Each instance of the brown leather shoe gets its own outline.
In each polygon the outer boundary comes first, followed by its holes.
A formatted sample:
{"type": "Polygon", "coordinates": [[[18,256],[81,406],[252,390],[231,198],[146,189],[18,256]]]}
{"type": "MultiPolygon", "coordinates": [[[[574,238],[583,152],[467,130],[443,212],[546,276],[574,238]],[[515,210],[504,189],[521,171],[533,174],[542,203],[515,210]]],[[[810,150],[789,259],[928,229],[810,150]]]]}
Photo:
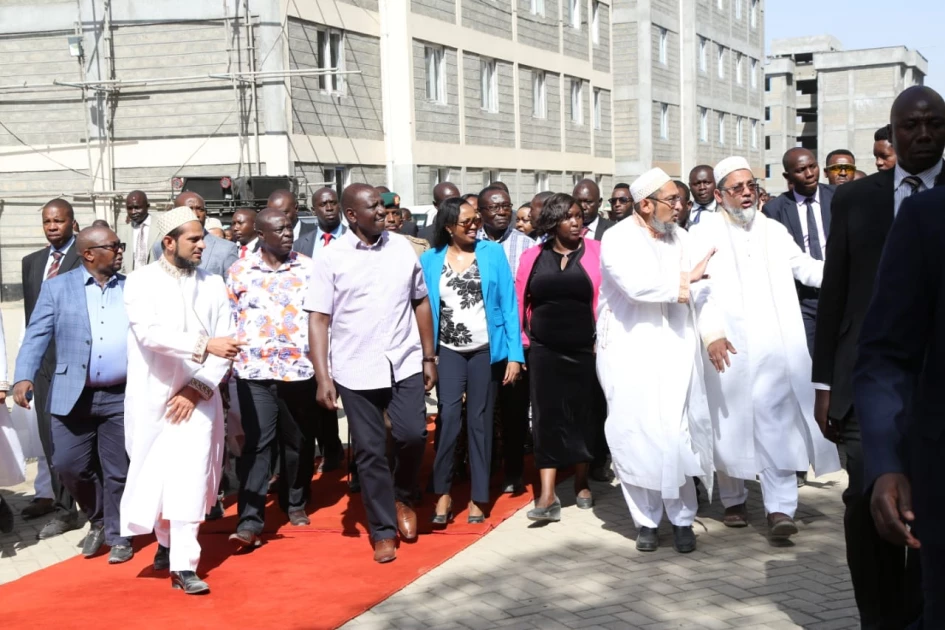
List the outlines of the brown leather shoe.
{"type": "Polygon", "coordinates": [[[379,563],[387,563],[396,559],[396,551],[395,544],[393,539],[384,539],[374,543],[374,560],[379,563]]]}
{"type": "Polygon", "coordinates": [[[414,541],[417,537],[417,517],[413,508],[402,502],[398,501],[395,503],[397,514],[397,522],[400,533],[404,540],[409,541],[414,541]]]}
{"type": "Polygon", "coordinates": [[[747,527],[748,523],[747,518],[747,512],[746,505],[743,503],[725,509],[725,512],[723,518],[723,523],[726,527],[735,528],[740,528],[747,527]]]}
{"type": "Polygon", "coordinates": [[[769,538],[772,540],[786,540],[791,536],[798,533],[798,529],[793,519],[789,516],[783,513],[772,513],[767,516],[769,531],[769,538]]]}

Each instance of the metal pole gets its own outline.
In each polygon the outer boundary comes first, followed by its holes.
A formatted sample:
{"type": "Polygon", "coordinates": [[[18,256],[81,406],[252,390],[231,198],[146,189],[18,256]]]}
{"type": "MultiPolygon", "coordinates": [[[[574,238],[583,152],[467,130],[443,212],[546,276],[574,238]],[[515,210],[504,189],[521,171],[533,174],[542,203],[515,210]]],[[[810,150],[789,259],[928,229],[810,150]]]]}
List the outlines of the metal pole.
{"type": "Polygon", "coordinates": [[[257,176],[261,175],[260,156],[260,148],[257,91],[257,83],[255,79],[256,65],[255,52],[255,34],[250,15],[249,0],[244,0],[244,14],[247,37],[248,58],[250,71],[254,77],[251,88],[252,110],[254,129],[255,159],[257,176]]]}

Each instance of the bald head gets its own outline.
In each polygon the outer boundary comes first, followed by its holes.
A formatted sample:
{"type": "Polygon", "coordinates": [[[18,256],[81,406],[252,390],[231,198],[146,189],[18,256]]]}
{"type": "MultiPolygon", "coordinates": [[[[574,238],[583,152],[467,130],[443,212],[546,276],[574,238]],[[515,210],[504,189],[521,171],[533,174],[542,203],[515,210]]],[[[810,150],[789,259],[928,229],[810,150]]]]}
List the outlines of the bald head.
{"type": "Polygon", "coordinates": [[[574,188],[572,195],[577,202],[582,211],[585,226],[593,223],[598,217],[600,207],[602,201],[599,187],[593,179],[581,179],[574,188]]]}
{"type": "Polygon", "coordinates": [[[76,236],[76,248],[80,255],[85,253],[91,247],[96,247],[109,244],[111,240],[118,240],[115,234],[109,227],[101,227],[93,225],[80,231],[76,236]]]}
{"type": "Polygon", "coordinates": [[[355,206],[360,198],[365,197],[373,192],[379,196],[379,194],[374,187],[361,183],[355,183],[346,187],[343,191],[341,203],[345,210],[355,206]]]}
{"type": "Polygon", "coordinates": [[[433,205],[438,208],[443,201],[450,198],[459,197],[461,193],[455,185],[449,182],[442,182],[433,188],[433,205]]]}
{"type": "Polygon", "coordinates": [[[108,227],[93,226],[80,231],[76,238],[76,248],[82,260],[82,264],[98,283],[102,283],[113,276],[121,269],[123,260],[123,251],[118,236],[108,227]]]}
{"type": "Polygon", "coordinates": [[[298,220],[298,202],[295,194],[286,189],[280,189],[271,193],[267,201],[267,208],[276,209],[283,213],[290,223],[290,226],[294,228],[298,220]]]}
{"type": "Polygon", "coordinates": [[[288,257],[291,252],[294,240],[294,235],[288,218],[284,212],[278,209],[270,207],[259,212],[255,220],[255,232],[259,240],[259,246],[264,259],[283,261],[288,257]]]}
{"type": "Polygon", "coordinates": [[[342,195],[342,206],[345,217],[350,227],[359,238],[368,242],[375,242],[385,230],[385,210],[380,193],[373,187],[366,184],[352,184],[345,188],[342,195]]]}
{"type": "Polygon", "coordinates": [[[936,91],[926,86],[914,86],[905,90],[897,97],[892,106],[890,116],[891,137],[899,165],[910,174],[917,174],[934,167],[936,163],[941,161],[945,144],[945,101],[936,91]]]}
{"type": "Polygon", "coordinates": [[[191,191],[186,191],[177,196],[174,202],[174,207],[178,207],[185,206],[189,207],[193,210],[196,217],[203,227],[206,220],[207,214],[205,201],[201,195],[191,191]]]}
{"type": "Polygon", "coordinates": [[[139,225],[146,220],[149,212],[149,201],[146,194],[142,191],[136,190],[128,194],[125,200],[125,204],[127,216],[127,220],[135,226],[139,225]]]}
{"type": "Polygon", "coordinates": [[[281,211],[275,208],[267,207],[258,213],[255,218],[255,224],[257,231],[263,226],[271,226],[275,223],[280,223],[279,219],[285,220],[285,214],[281,211]]]}
{"type": "Polygon", "coordinates": [[[714,171],[711,166],[703,164],[695,166],[689,173],[689,180],[688,184],[691,191],[694,202],[699,206],[705,206],[711,204],[714,199],[714,194],[716,187],[716,182],[714,176],[714,171]]]}

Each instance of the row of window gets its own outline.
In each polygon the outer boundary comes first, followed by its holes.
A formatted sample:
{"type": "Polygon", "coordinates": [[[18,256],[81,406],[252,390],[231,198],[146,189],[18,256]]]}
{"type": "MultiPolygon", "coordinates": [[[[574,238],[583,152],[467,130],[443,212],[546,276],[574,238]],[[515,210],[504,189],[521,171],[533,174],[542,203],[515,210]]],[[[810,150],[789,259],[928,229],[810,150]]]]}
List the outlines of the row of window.
{"type": "MultiPolygon", "coordinates": [[[[751,28],[754,29],[758,27],[759,13],[759,0],[749,0],[749,23],[751,28]]],[[[743,3],[746,0],[732,0],[733,4],[733,11],[736,20],[741,20],[743,17],[743,3]]],[[[726,0],[717,0],[718,9],[724,10],[726,0]]]]}
{"type": "MultiPolygon", "coordinates": [[[[741,116],[735,116],[735,146],[740,147],[745,146],[745,121],[749,120],[749,144],[752,149],[758,149],[758,135],[759,121],[741,116]]],[[[699,123],[699,142],[709,142],[709,119],[710,113],[707,108],[698,107],[699,123]]],[[[717,145],[724,146],[727,142],[727,119],[732,116],[723,112],[716,112],[718,128],[717,145]]],[[[664,105],[661,111],[661,120],[660,125],[661,137],[669,137],[663,134],[665,128],[668,132],[668,108],[664,105]]]]}
{"type": "MultiPolygon", "coordinates": [[[[716,44],[717,74],[718,78],[725,80],[728,55],[734,53],[735,57],[735,80],[737,85],[744,85],[744,69],[746,56],[749,60],[748,81],[751,89],[757,89],[758,85],[759,64],[758,60],[747,56],[740,52],[728,49],[720,44],[716,44]]],[[[700,36],[698,53],[699,69],[701,73],[707,74],[709,70],[709,49],[710,41],[700,36]]],[[[661,39],[660,53],[663,64],[663,44],[661,39]]]]}
{"type": "MultiPolygon", "coordinates": [[[[567,19],[566,24],[570,27],[576,29],[581,29],[582,25],[582,5],[584,0],[565,0],[567,11],[567,19]]],[[[592,43],[597,46],[600,42],[600,16],[601,4],[596,0],[591,3],[590,30],[592,43]]],[[[545,0],[530,0],[530,13],[535,16],[546,17],[545,4],[545,0]]],[[[554,2],[558,0],[550,0],[554,2]]]]}

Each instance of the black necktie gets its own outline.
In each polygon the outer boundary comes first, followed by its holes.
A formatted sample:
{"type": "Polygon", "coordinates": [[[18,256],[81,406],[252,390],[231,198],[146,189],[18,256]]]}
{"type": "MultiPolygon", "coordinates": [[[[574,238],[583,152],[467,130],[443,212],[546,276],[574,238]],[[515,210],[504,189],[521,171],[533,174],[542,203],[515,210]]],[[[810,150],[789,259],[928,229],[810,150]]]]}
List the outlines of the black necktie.
{"type": "Polygon", "coordinates": [[[817,260],[823,260],[823,255],[816,220],[812,203],[815,200],[809,196],[805,201],[807,211],[806,216],[808,236],[808,252],[811,257],[817,260]]]}
{"type": "Polygon", "coordinates": [[[913,175],[909,175],[902,180],[901,184],[907,184],[911,188],[910,195],[916,193],[919,189],[923,182],[918,176],[913,175]]]}

